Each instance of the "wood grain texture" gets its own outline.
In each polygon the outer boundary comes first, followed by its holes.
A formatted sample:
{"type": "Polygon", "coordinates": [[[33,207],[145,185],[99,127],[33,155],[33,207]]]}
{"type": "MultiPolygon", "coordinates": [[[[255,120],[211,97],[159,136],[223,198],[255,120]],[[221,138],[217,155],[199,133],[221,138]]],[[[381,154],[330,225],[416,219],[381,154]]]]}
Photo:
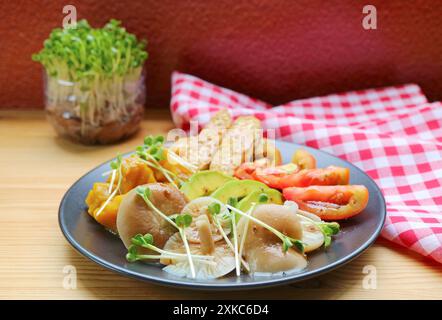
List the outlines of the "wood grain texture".
{"type": "Polygon", "coordinates": [[[77,145],[56,137],[52,129],[45,120],[42,112],[21,112],[3,111],[0,114],[0,299],[189,299],[198,298],[221,299],[231,298],[272,299],[304,299],[442,299],[442,269],[440,265],[400,247],[380,239],[360,257],[343,267],[320,277],[300,283],[281,287],[243,292],[207,292],[173,289],[129,279],[104,269],[80,255],[64,239],[58,227],[57,213],[60,200],[70,185],[80,176],[98,164],[112,157],[118,152],[126,152],[138,145],[144,135],[164,133],[173,127],[168,111],[148,111],[140,132],[133,138],[121,144],[103,147],[89,147],[77,145]],[[73,265],[77,270],[78,285],[76,290],[67,290],[62,287],[65,265],[73,265]],[[377,290],[363,289],[363,267],[371,264],[377,269],[377,290]]]}

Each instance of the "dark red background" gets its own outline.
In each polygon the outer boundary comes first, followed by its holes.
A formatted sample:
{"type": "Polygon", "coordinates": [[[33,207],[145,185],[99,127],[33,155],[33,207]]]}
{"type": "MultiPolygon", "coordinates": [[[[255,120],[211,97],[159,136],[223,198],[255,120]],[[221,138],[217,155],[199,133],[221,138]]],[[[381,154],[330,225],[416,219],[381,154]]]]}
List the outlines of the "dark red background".
{"type": "Polygon", "coordinates": [[[62,7],[68,3],[77,6],[78,18],[86,18],[95,26],[100,26],[111,18],[121,19],[128,30],[149,41],[148,49],[150,56],[147,63],[147,94],[149,107],[167,107],[170,99],[170,74],[175,69],[191,73],[213,82],[276,104],[299,98],[348,90],[413,82],[420,84],[430,100],[442,99],[442,6],[440,0],[402,1],[323,1],[317,0],[293,1],[246,0],[188,1],[183,0],[119,1],[2,1],[0,5],[0,108],[42,108],[43,98],[40,65],[31,61],[31,54],[39,50],[52,28],[60,26],[63,18],[62,7]],[[362,7],[367,4],[375,4],[378,12],[378,29],[366,31],[362,27],[362,7]]]}

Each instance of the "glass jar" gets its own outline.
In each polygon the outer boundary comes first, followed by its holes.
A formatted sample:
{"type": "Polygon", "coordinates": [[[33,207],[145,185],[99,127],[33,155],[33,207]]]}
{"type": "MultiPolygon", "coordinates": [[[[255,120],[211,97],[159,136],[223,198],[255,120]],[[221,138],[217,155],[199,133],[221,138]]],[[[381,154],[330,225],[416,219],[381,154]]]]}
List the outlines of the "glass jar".
{"type": "Polygon", "coordinates": [[[84,144],[106,144],[113,143],[128,137],[135,133],[138,129],[144,113],[145,93],[144,74],[143,69],[140,68],[124,76],[112,76],[104,78],[84,79],[77,81],[65,80],[62,75],[54,76],[44,73],[45,93],[45,103],[47,118],[59,135],[84,144]]]}

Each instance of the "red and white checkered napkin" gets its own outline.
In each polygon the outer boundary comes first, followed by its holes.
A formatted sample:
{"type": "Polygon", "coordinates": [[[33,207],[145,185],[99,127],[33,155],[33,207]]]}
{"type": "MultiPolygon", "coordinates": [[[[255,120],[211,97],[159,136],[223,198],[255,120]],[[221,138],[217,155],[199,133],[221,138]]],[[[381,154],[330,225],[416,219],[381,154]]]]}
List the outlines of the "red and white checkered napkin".
{"type": "Polygon", "coordinates": [[[202,127],[207,123],[212,115],[222,108],[228,108],[234,117],[241,115],[253,115],[261,120],[264,129],[274,129],[278,139],[299,143],[323,150],[354,163],[374,179],[381,188],[386,199],[388,213],[382,236],[386,238],[442,263],[442,103],[429,103],[417,85],[408,85],[343,93],[294,101],[278,107],[273,107],[266,103],[209,83],[193,76],[176,72],[172,76],[172,89],[171,110],[174,121],[179,128],[188,129],[190,120],[197,120],[202,127]]]}

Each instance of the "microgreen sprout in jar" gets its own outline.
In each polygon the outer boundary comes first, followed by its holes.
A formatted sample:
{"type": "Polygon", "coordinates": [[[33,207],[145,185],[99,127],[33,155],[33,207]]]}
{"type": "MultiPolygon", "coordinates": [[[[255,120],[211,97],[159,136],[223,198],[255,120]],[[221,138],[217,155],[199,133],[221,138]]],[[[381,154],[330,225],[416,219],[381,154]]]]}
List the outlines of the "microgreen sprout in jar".
{"type": "Polygon", "coordinates": [[[108,143],[117,141],[135,132],[143,115],[144,94],[143,65],[148,55],[145,49],[146,43],[137,39],[135,35],[128,33],[119,20],[112,20],[101,28],[92,28],[86,20],[80,20],[74,28],[57,28],[52,31],[43,48],[40,52],[32,56],[33,60],[41,63],[45,67],[46,85],[46,108],[49,119],[58,133],[84,143],[108,143]]]}

